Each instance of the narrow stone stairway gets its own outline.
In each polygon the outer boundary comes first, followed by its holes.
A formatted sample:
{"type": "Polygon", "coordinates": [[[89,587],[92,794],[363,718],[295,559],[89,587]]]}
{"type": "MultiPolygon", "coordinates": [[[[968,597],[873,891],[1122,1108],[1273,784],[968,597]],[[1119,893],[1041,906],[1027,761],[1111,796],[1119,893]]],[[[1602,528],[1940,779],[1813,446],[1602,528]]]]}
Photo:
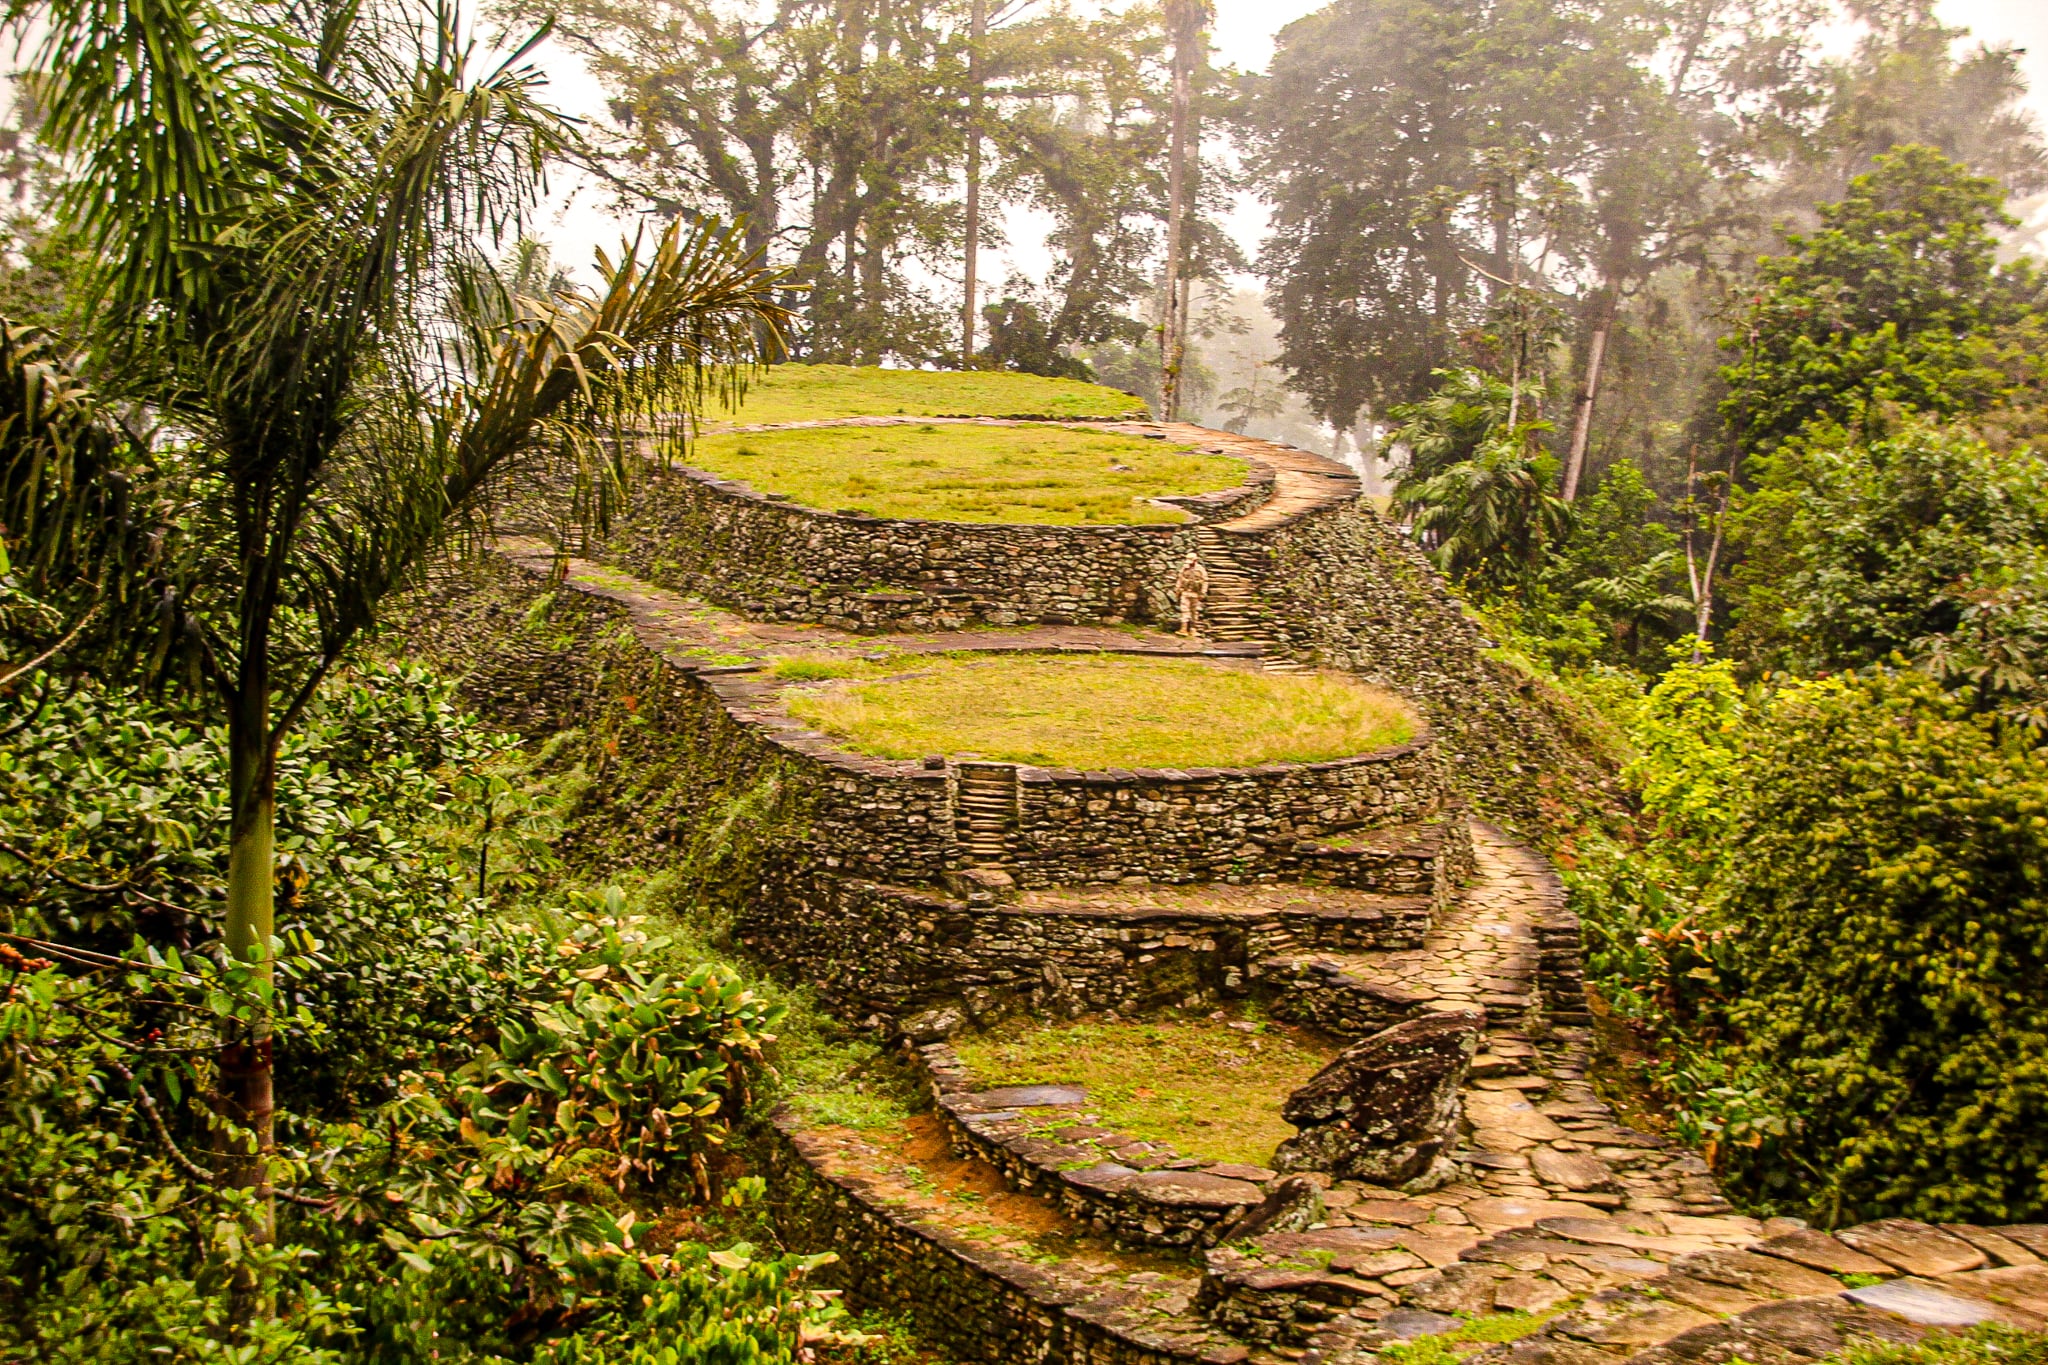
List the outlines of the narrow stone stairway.
{"type": "Polygon", "coordinates": [[[1242,561],[1240,550],[1227,535],[1208,525],[1195,531],[1196,551],[1210,580],[1202,615],[1202,626],[1207,637],[1222,641],[1249,641],[1263,638],[1262,624],[1255,591],[1259,574],[1242,561]]]}
{"type": "Polygon", "coordinates": [[[1017,770],[1013,764],[959,763],[955,809],[956,837],[968,866],[1001,868],[1009,862],[1007,838],[1016,821],[1018,805],[1017,770]]]}

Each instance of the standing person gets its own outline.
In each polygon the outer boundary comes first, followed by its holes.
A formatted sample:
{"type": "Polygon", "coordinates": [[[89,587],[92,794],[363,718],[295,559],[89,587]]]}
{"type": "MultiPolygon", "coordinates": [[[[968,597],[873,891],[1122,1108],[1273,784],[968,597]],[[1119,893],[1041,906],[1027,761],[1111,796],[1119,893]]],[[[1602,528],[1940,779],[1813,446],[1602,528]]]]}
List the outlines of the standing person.
{"type": "Polygon", "coordinates": [[[1174,592],[1178,601],[1180,615],[1179,634],[1183,636],[1196,635],[1202,609],[1210,586],[1209,574],[1197,555],[1191,551],[1174,584],[1174,592]]]}

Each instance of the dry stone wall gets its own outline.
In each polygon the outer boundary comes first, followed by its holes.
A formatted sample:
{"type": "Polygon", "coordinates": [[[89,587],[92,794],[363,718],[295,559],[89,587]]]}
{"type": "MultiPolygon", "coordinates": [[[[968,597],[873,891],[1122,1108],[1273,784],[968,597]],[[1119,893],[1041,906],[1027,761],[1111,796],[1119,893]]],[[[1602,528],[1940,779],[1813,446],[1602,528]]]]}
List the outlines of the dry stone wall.
{"type": "Polygon", "coordinates": [[[703,597],[763,619],[813,622],[859,631],[918,631],[988,625],[1158,622],[1176,619],[1169,587],[1192,548],[1194,525],[1248,510],[1271,494],[1273,473],[1253,465],[1243,486],[1213,494],[1159,499],[1188,513],[1185,524],[1102,526],[973,524],[878,517],[806,507],[694,468],[650,466],[638,483],[629,517],[609,546],[606,557],[665,587],[703,597]]]}
{"type": "Polygon", "coordinates": [[[1492,656],[1483,628],[1449,593],[1437,572],[1415,545],[1361,499],[1251,537],[1231,537],[1237,558],[1256,568],[1257,610],[1264,629],[1280,649],[1305,662],[1352,671],[1411,699],[1432,719],[1455,783],[1486,810],[1535,830],[1563,809],[1609,803],[1609,776],[1591,756],[1599,751],[1569,702],[1535,678],[1492,656]]]}
{"type": "Polygon", "coordinates": [[[823,1146],[789,1115],[781,1115],[769,1134],[768,1184],[777,1226],[794,1245],[834,1248],[840,1260],[817,1274],[820,1282],[846,1290],[855,1302],[907,1315],[954,1359],[1008,1365],[1018,1361],[1069,1362],[1075,1365],[1239,1365],[1247,1354],[1240,1349],[1191,1352],[1181,1340],[1120,1328],[1099,1305],[1074,1302],[1056,1277],[1035,1266],[924,1222],[854,1174],[829,1170],[823,1146]]]}
{"type": "Polygon", "coordinates": [[[1171,587],[1189,553],[1200,552],[1216,574],[1210,609],[1229,605],[1231,638],[1254,638],[1303,661],[1355,671],[1412,699],[1437,726],[1456,786],[1496,815],[1535,827],[1565,808],[1610,802],[1592,744],[1571,704],[1535,679],[1488,655],[1489,642],[1418,549],[1357,496],[1356,482],[1340,465],[1245,438],[1178,427],[1172,435],[1247,456],[1254,469],[1243,489],[1173,501],[1191,512],[1187,525],[1089,527],[967,524],[880,518],[809,508],[693,469],[650,467],[605,556],[655,583],[770,620],[809,621],[857,631],[928,631],[987,625],[1170,622],[1177,618],[1171,587]],[[1274,464],[1309,492],[1276,497],[1274,464]]]}
{"type": "MultiPolygon", "coordinates": [[[[1299,872],[1304,855],[1296,846],[1318,835],[1425,819],[1443,809],[1443,775],[1425,731],[1414,740],[1373,754],[1310,764],[1276,764],[1241,770],[1203,769],[1086,771],[1026,768],[1018,770],[1018,812],[1006,865],[1013,862],[1021,885],[1039,886],[1132,878],[1169,882],[1269,877],[1299,872]]],[[[1333,867],[1345,862],[1369,868],[1374,860],[1323,855],[1320,861],[1333,867]]]]}
{"type": "MultiPolygon", "coordinates": [[[[1112,1011],[1133,1016],[1164,1007],[1197,1007],[1251,991],[1255,964],[1285,954],[1365,951],[1416,946],[1430,921],[1432,902],[1422,897],[1376,897],[1368,904],[1327,904],[1295,913],[1053,909],[1011,904],[986,904],[820,872],[818,865],[788,858],[775,864],[761,894],[743,908],[736,930],[747,948],[806,982],[845,1015],[899,1018],[954,1004],[983,1024],[1014,1014],[1055,1017],[1112,1011]]],[[[1416,998],[1402,994],[1403,1018],[1416,998]]]]}
{"type": "MultiPolygon", "coordinates": [[[[667,655],[604,588],[570,580],[553,586],[535,569],[499,557],[414,602],[407,629],[415,651],[459,673],[466,698],[507,723],[536,735],[589,727],[601,715],[641,747],[667,745],[731,782],[756,783],[772,772],[805,813],[800,849],[833,872],[903,884],[931,885],[970,861],[954,817],[961,772],[947,762],[881,760],[848,753],[780,708],[777,681],[751,667],[719,667],[667,655]]],[[[1235,769],[1076,771],[1014,767],[1016,789],[1001,860],[1022,885],[1275,878],[1312,865],[1334,881],[1365,887],[1417,876],[1415,862],[1372,847],[1352,849],[1303,842],[1351,830],[1428,819],[1443,808],[1443,774],[1425,732],[1412,742],[1348,760],[1235,769]]],[[[710,809],[664,809],[666,813],[649,833],[658,845],[675,846],[710,809]]],[[[592,760],[602,769],[617,760],[618,734],[592,760]]],[[[663,766],[644,751],[635,767],[642,776],[663,766]]],[[[640,811],[631,817],[645,826],[655,817],[640,811]]]]}

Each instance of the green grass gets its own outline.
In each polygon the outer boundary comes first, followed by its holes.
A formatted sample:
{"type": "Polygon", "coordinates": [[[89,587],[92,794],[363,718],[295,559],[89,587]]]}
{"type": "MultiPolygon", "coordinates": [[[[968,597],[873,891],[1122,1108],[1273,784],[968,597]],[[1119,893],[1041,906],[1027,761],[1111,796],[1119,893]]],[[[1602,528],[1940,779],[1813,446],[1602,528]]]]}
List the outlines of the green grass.
{"type": "Polygon", "coordinates": [[[1399,700],[1338,675],[1272,675],[1189,660],[1109,656],[1099,658],[1014,655],[947,657],[918,662],[894,678],[841,681],[787,691],[782,698],[792,714],[864,754],[901,759],[948,753],[1052,767],[1243,767],[1272,762],[1309,762],[1365,753],[1412,738],[1415,722],[1399,700]]]}
{"type": "Polygon", "coordinates": [[[827,428],[705,436],[689,448],[688,463],[719,475],[744,480],[761,492],[779,493],[804,506],[882,516],[984,523],[1120,524],[1180,522],[1185,513],[1141,500],[1171,494],[1194,494],[1236,487],[1244,481],[1246,465],[1233,457],[1203,454],[1171,443],[1059,427],[916,426],[827,428]]]}
{"type": "Polygon", "coordinates": [[[1145,402],[1113,389],[1076,381],[997,371],[939,372],[830,365],[789,364],[773,367],[751,385],[738,411],[714,409],[704,414],[708,422],[777,423],[859,416],[1044,416],[1064,418],[1102,418],[1146,415],[1145,402]]]}
{"type": "Polygon", "coordinates": [[[1282,1101],[1336,1055],[1337,1046],[1271,1025],[1250,1035],[1209,1019],[1109,1023],[1085,1022],[1062,1026],[1020,1025],[992,1033],[956,1037],[953,1045],[980,1082],[987,1085],[1046,1083],[1086,1085],[1091,1109],[1106,1127],[1149,1141],[1169,1142],[1185,1154],[1211,1160],[1266,1165],[1279,1142],[1295,1133],[1278,1115],[1282,1101]]]}
{"type": "Polygon", "coordinates": [[[1557,1312],[1553,1311],[1540,1314],[1514,1312],[1498,1313],[1470,1319],[1456,1329],[1382,1347],[1378,1353],[1380,1360],[1391,1365],[1455,1365],[1466,1356],[1485,1346],[1516,1341],[1533,1333],[1557,1312]]]}
{"type": "Polygon", "coordinates": [[[1857,1345],[1843,1352],[1823,1358],[1827,1365],[2048,1365],[2048,1335],[1995,1325],[1985,1325],[1954,1334],[1933,1334],[1914,1344],[1869,1343],[1857,1345]]]}

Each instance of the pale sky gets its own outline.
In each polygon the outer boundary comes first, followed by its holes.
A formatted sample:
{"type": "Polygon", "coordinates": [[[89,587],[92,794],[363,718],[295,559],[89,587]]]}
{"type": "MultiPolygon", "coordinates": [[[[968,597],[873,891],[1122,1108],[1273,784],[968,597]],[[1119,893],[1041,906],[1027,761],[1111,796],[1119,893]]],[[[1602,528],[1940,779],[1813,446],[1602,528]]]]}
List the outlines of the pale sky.
{"type": "MultiPolygon", "coordinates": [[[[1969,30],[1973,39],[2026,49],[2022,61],[2037,122],[2048,123],[2048,0],[1940,0],[1938,11],[1945,23],[1969,30]]],[[[610,213],[603,194],[567,176],[559,176],[539,227],[564,266],[575,268],[590,260],[592,247],[614,243],[633,224],[610,213]]],[[[1220,61],[1246,71],[1262,68],[1272,55],[1274,35],[1288,23],[1317,9],[1328,0],[1216,0],[1217,17],[1212,32],[1220,61]]],[[[600,89],[576,57],[551,44],[536,54],[551,75],[553,99],[569,111],[595,120],[603,117],[600,89]]],[[[982,265],[982,278],[998,288],[1012,266],[1037,279],[1051,262],[1036,238],[1044,227],[1020,215],[1008,223],[1013,245],[1007,253],[990,253],[982,265]]],[[[1251,255],[1263,230],[1264,214],[1258,202],[1246,197],[1229,219],[1229,228],[1251,255]]]]}

